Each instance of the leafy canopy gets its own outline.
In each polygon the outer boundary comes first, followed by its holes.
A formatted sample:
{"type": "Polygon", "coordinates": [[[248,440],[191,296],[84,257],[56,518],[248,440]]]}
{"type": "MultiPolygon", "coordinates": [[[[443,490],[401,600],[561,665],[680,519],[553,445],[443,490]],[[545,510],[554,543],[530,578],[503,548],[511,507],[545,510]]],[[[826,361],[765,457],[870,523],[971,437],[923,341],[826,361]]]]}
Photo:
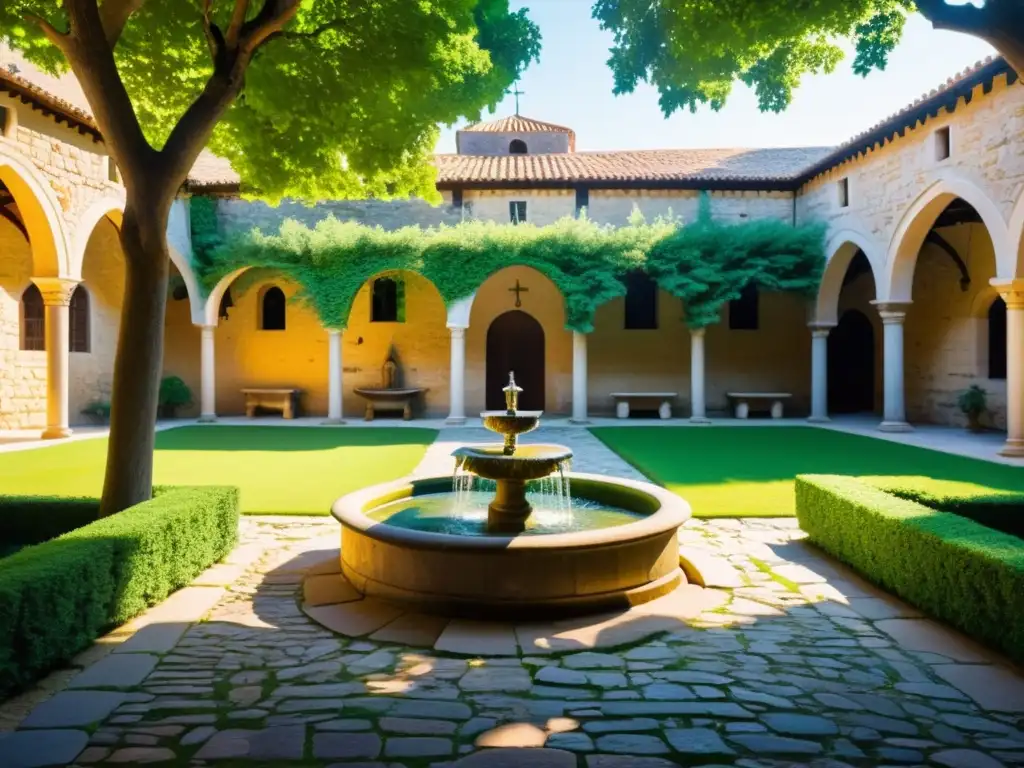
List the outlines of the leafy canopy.
{"type": "MultiPolygon", "coordinates": [[[[307,199],[416,195],[435,200],[434,170],[427,162],[436,140],[436,125],[479,117],[482,106],[494,107],[520,71],[540,54],[540,33],[523,10],[510,13],[507,0],[303,0],[294,20],[258,50],[245,75],[245,88],[217,126],[208,148],[231,162],[251,192],[272,200],[286,195],[307,199]]],[[[140,0],[114,49],[118,69],[148,140],[158,148],[210,78],[213,66],[203,26],[203,0],[140,0]]],[[[0,4],[0,39],[23,51],[28,59],[53,73],[67,67],[62,54],[26,16],[38,15],[63,31],[69,25],[62,0],[3,0],[0,4]]],[[[212,22],[226,30],[236,2],[211,0],[212,22]]],[[[251,2],[248,14],[253,18],[261,4],[251,2]]]]}
{"type": "Polygon", "coordinates": [[[632,92],[640,82],[651,82],[659,89],[661,110],[667,115],[684,108],[694,111],[703,103],[717,110],[723,106],[736,80],[741,80],[755,89],[761,110],[781,111],[789,105],[794,90],[805,73],[832,72],[845,55],[837,40],[851,40],[856,51],[853,70],[862,75],[886,66],[888,56],[900,39],[908,13],[914,10],[913,0],[596,0],[592,12],[602,28],[613,32],[615,41],[609,61],[617,94],[632,92]]]}

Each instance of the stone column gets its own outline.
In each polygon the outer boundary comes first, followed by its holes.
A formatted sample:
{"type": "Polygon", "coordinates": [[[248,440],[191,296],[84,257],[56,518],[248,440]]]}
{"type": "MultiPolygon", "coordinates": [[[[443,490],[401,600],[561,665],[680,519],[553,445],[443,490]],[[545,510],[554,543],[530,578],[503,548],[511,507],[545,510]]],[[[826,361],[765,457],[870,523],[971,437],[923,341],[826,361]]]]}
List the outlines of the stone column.
{"type": "Polygon", "coordinates": [[[696,424],[707,424],[711,422],[706,416],[705,393],[705,357],[704,350],[705,328],[694,328],[690,330],[691,340],[691,369],[690,373],[691,393],[691,413],[690,422],[696,424]]]}
{"type": "Polygon", "coordinates": [[[1004,300],[1007,310],[1007,377],[1006,381],[1007,399],[1006,413],[1007,427],[1007,439],[999,454],[1011,457],[1024,457],[1024,278],[1011,281],[992,282],[1004,300]]]}
{"type": "Polygon", "coordinates": [[[45,308],[45,346],[47,366],[47,425],[42,434],[42,439],[58,439],[70,436],[72,432],[69,426],[69,309],[71,298],[78,281],[61,278],[31,278],[41,292],[45,308]]]}
{"type": "Polygon", "coordinates": [[[214,341],[215,325],[202,325],[201,330],[201,394],[200,398],[201,410],[199,421],[205,423],[216,421],[215,390],[216,383],[215,368],[215,345],[214,341]]]}
{"type": "Polygon", "coordinates": [[[465,327],[450,327],[451,342],[450,361],[450,413],[445,423],[452,425],[461,425],[466,423],[465,404],[465,327]]]}
{"type": "Polygon", "coordinates": [[[573,330],[573,387],[572,416],[570,420],[572,423],[583,424],[588,423],[588,385],[587,334],[573,330]]]}
{"type": "Polygon", "coordinates": [[[883,323],[884,365],[884,397],[883,420],[879,427],[880,431],[895,432],[912,431],[912,427],[906,422],[904,383],[904,323],[909,302],[875,302],[883,323]]]}
{"type": "Polygon", "coordinates": [[[327,329],[329,349],[329,377],[328,416],[325,424],[343,424],[343,352],[342,348],[343,330],[339,329],[327,329]]]}
{"type": "Polygon", "coordinates": [[[811,383],[811,413],[808,421],[814,423],[829,422],[827,402],[827,375],[828,335],[833,325],[811,324],[812,341],[811,354],[812,358],[811,365],[812,378],[811,383]]]}

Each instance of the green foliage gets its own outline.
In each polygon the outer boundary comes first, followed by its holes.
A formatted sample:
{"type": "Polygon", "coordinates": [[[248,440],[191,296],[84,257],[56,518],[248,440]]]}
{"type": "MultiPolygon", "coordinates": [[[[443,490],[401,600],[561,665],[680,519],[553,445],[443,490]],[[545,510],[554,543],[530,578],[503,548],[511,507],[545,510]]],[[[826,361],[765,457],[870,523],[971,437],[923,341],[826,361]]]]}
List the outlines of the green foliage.
{"type": "MultiPolygon", "coordinates": [[[[521,70],[539,55],[541,36],[524,11],[509,12],[508,0],[376,0],[371,4],[350,0],[305,0],[282,34],[275,35],[257,53],[246,72],[244,91],[220,121],[208,147],[231,162],[251,191],[272,200],[285,195],[306,199],[386,197],[413,194],[436,200],[435,171],[427,162],[437,137],[437,125],[478,118],[483,107],[494,107],[521,70]]],[[[203,89],[214,69],[202,22],[204,5],[210,7],[212,23],[226,31],[235,3],[224,0],[145,0],[130,18],[115,50],[116,65],[148,139],[159,148],[203,89]]],[[[30,60],[53,73],[66,67],[63,56],[25,15],[37,14],[64,31],[68,24],[65,4],[59,0],[6,0],[0,4],[0,39],[23,51],[30,60]]],[[[250,19],[265,3],[252,3],[250,19]]]]}
{"type": "Polygon", "coordinates": [[[706,209],[697,224],[681,228],[670,218],[648,223],[639,215],[634,215],[629,226],[617,228],[570,216],[544,227],[475,221],[428,229],[409,227],[393,231],[327,218],[312,228],[287,219],[274,236],[254,231],[213,248],[206,259],[197,262],[197,271],[207,289],[242,266],[269,270],[295,281],[301,287],[297,298],[314,309],[326,327],[345,328],[356,292],[371,278],[401,271],[418,273],[432,282],[448,306],[471,295],[493,273],[512,264],[532,267],[551,279],[564,297],[568,329],[590,333],[597,307],[625,293],[627,274],[644,268],[666,289],[685,300],[689,324],[701,327],[716,320],[722,303],[736,297],[746,282],[755,281],[766,290],[796,291],[814,295],[824,266],[822,227],[792,227],[776,220],[727,225],[712,221],[706,209]]]}
{"type": "Polygon", "coordinates": [[[90,403],[80,411],[84,415],[89,416],[103,423],[108,422],[110,417],[111,405],[108,401],[98,400],[90,403]]]}
{"type": "MultiPolygon", "coordinates": [[[[70,659],[108,629],[121,624],[164,599],[231,551],[237,539],[238,495],[233,487],[169,488],[154,499],[72,531],[51,541],[24,549],[0,562],[0,698],[9,694],[70,659]]],[[[39,498],[37,509],[23,499],[19,508],[25,515],[44,514],[55,509],[53,499],[39,498]]],[[[77,508],[69,518],[84,511],[77,508]]]]}
{"type": "Polygon", "coordinates": [[[926,612],[995,647],[1019,661],[1024,661],[1024,541],[985,527],[956,514],[934,510],[920,504],[897,497],[855,478],[823,475],[797,477],[796,491],[797,515],[801,528],[809,534],[811,541],[858,570],[864,576],[926,612]]]}
{"type": "Polygon", "coordinates": [[[886,66],[888,56],[900,39],[907,15],[914,7],[912,0],[820,0],[798,3],[787,0],[668,0],[595,0],[593,14],[603,29],[613,32],[614,43],[609,61],[617,94],[633,92],[641,82],[651,82],[659,89],[661,110],[668,115],[679,109],[695,110],[703,103],[720,110],[738,79],[755,89],[762,110],[781,111],[790,103],[793,91],[805,74],[832,72],[844,56],[839,37],[852,41],[857,52],[853,70],[861,75],[886,66]]]}
{"type": "Polygon", "coordinates": [[[177,408],[186,406],[194,402],[191,390],[180,377],[174,376],[163,377],[160,383],[158,398],[159,407],[172,412],[177,408]]]}
{"type": "Polygon", "coordinates": [[[98,500],[87,498],[48,497],[40,496],[0,496],[0,542],[22,545],[33,545],[49,540],[95,521],[99,514],[98,500]]]}
{"type": "Polygon", "coordinates": [[[959,409],[966,415],[975,417],[979,416],[987,410],[987,395],[986,390],[977,385],[971,385],[970,387],[959,394],[957,402],[959,409]]]}

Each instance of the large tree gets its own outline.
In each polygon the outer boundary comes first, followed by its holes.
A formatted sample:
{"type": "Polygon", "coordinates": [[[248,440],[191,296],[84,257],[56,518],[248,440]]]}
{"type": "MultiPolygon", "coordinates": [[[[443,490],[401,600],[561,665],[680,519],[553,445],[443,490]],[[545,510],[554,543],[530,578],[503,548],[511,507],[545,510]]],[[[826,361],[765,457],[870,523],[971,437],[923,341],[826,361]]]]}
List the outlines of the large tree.
{"type": "Polygon", "coordinates": [[[685,107],[693,111],[702,103],[720,109],[737,79],[755,88],[761,110],[778,112],[787,108],[803,74],[832,71],[845,54],[838,41],[851,41],[856,51],[853,69],[863,75],[885,67],[889,55],[901,38],[907,16],[916,11],[938,28],[977,36],[994,46],[1020,74],[1024,76],[1024,0],[986,0],[982,6],[938,0],[595,0],[593,14],[603,29],[612,31],[615,39],[609,62],[614,75],[616,93],[631,93],[642,80],[658,87],[662,111],[667,115],[685,107]]]}
{"type": "Polygon", "coordinates": [[[439,124],[479,115],[482,107],[496,104],[523,67],[539,54],[539,32],[523,11],[511,13],[505,0],[1,0],[0,38],[49,71],[71,70],[78,79],[127,191],[120,239],[125,253],[126,285],[113,379],[110,440],[101,511],[109,515],[151,496],[155,420],[162,359],[169,262],[166,236],[170,207],[204,146],[230,160],[251,192],[273,199],[288,195],[306,198],[416,195],[437,198],[429,158],[439,124]]]}

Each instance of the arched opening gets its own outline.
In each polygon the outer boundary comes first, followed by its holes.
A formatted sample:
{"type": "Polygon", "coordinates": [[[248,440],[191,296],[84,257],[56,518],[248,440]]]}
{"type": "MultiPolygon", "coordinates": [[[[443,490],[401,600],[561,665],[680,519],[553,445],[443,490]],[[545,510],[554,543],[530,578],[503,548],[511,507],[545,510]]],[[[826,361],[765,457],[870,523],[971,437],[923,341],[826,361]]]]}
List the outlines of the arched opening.
{"type": "MultiPolygon", "coordinates": [[[[269,286],[262,294],[260,304],[260,321],[259,326],[261,330],[270,331],[286,330],[286,298],[282,289],[276,286],[269,286]]],[[[225,297],[229,294],[225,292],[225,297]]]]}
{"type": "Polygon", "coordinates": [[[404,283],[401,279],[396,277],[387,276],[375,279],[372,284],[371,293],[371,322],[405,322],[405,298],[404,283]]]}
{"type": "Polygon", "coordinates": [[[528,154],[528,149],[526,143],[520,139],[513,139],[509,145],[509,154],[528,154]]]}
{"type": "Polygon", "coordinates": [[[997,380],[1005,380],[1007,375],[1007,322],[1006,305],[1002,297],[997,297],[990,306],[987,313],[988,340],[987,378],[997,380]]]}
{"type": "Polygon", "coordinates": [[[21,332],[20,349],[24,351],[45,351],[45,311],[43,299],[41,293],[35,284],[30,284],[23,292],[21,300],[21,332]]]}
{"type": "Polygon", "coordinates": [[[69,309],[69,352],[86,353],[90,352],[90,300],[88,292],[83,285],[78,285],[73,292],[69,309]]]}
{"type": "Polygon", "coordinates": [[[62,223],[58,212],[59,208],[49,184],[34,175],[34,171],[14,160],[6,161],[0,156],[0,218],[14,225],[30,243],[31,250],[32,272],[33,276],[55,276],[68,273],[68,258],[62,223]]]}
{"type": "Polygon", "coordinates": [[[487,410],[504,410],[505,404],[503,388],[507,385],[509,373],[514,372],[517,384],[523,389],[519,399],[519,407],[524,410],[543,410],[545,406],[545,338],[542,326],[534,317],[521,310],[511,310],[500,315],[493,320],[488,329],[486,343],[486,390],[485,401],[487,410]]]}
{"type": "Polygon", "coordinates": [[[626,286],[627,290],[624,302],[624,330],[653,330],[658,328],[658,286],[647,274],[641,271],[630,272],[626,279],[626,286]]]}
{"type": "Polygon", "coordinates": [[[831,413],[839,414],[868,413],[873,412],[875,407],[875,354],[874,331],[872,323],[861,310],[849,309],[843,313],[837,325],[829,334],[828,345],[828,408],[831,413]]]}

